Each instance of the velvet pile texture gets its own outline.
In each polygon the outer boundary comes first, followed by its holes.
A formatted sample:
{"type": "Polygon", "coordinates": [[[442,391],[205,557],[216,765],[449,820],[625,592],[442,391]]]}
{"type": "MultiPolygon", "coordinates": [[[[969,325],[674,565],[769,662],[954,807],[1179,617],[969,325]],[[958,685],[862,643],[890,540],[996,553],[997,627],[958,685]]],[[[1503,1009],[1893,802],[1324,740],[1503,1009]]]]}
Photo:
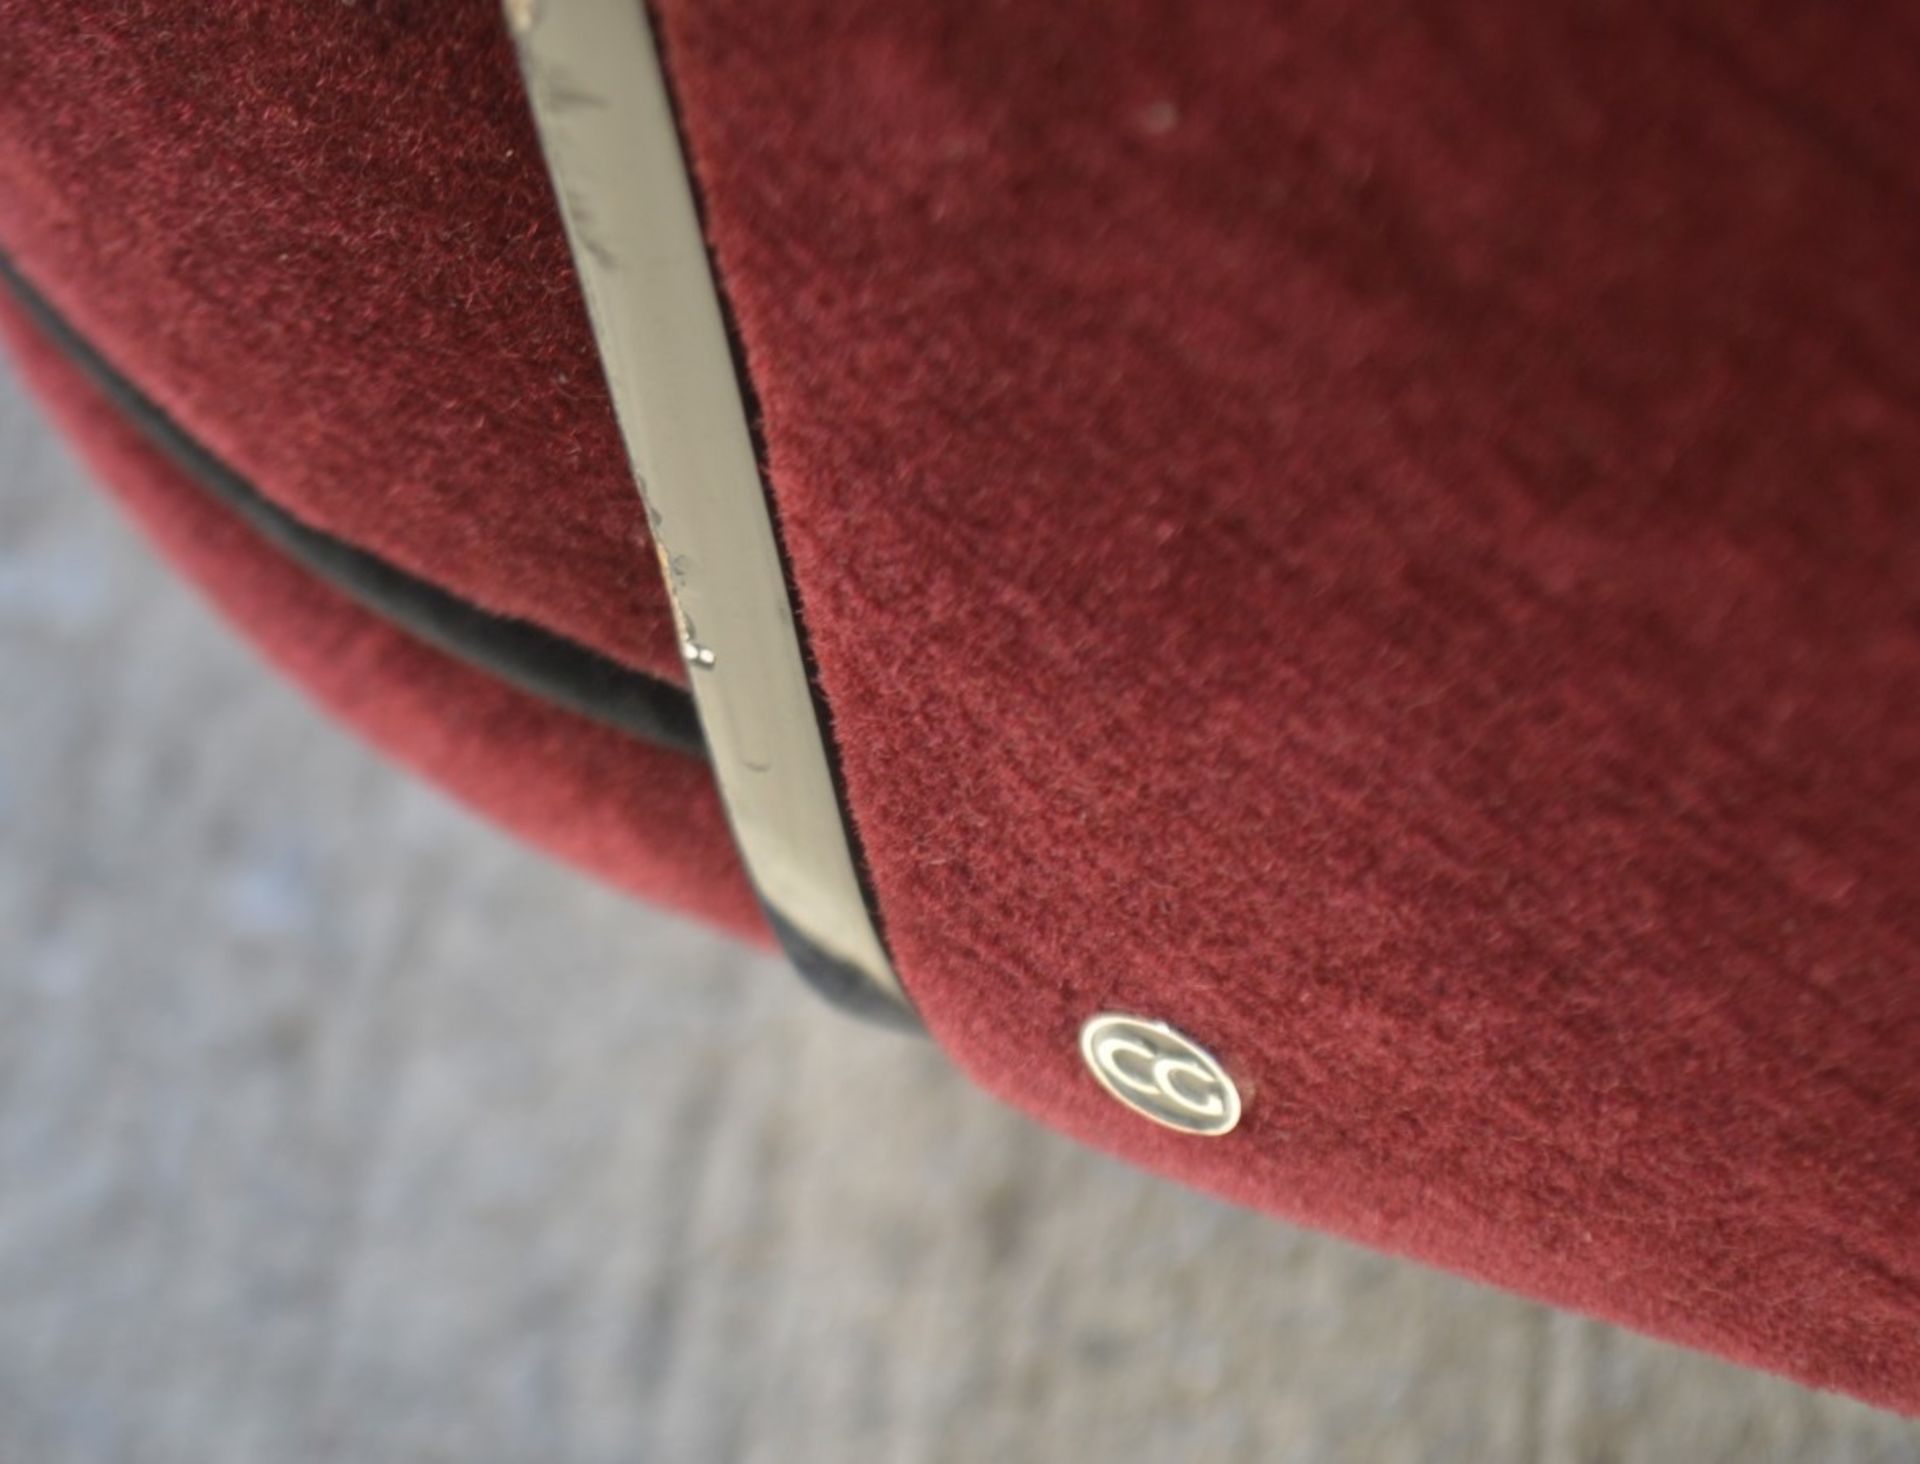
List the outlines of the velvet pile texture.
{"type": "Polygon", "coordinates": [[[274,666],[301,684],[320,705],[401,763],[445,785],[481,812],[557,856],[650,900],[668,904],[760,943],[767,939],[758,905],[739,867],[714,786],[703,764],[681,753],[651,746],[538,701],[405,635],[292,566],[153,447],[1,297],[0,336],[57,423],[80,444],[88,462],[159,551],[256,643],[274,666]]]}
{"type": "MultiPolygon", "coordinates": [[[[1920,20],[1899,4],[1500,2],[1461,13],[1415,4],[663,0],[657,16],[718,263],[762,413],[771,485],[879,908],[904,981],[937,1041],[989,1089],[1088,1142],[1238,1201],[1809,1381],[1920,1412],[1920,175],[1920,20]],[[1079,1064],[1077,1026],[1111,1008],[1169,1022],[1215,1052],[1243,1091],[1242,1127],[1218,1142],[1159,1131],[1111,1103],[1079,1064]]],[[[278,0],[211,7],[9,2],[0,64],[0,248],[140,388],[287,509],[483,604],[673,677],[672,638],[507,46],[487,0],[319,8],[278,0]]],[[[248,547],[56,383],[55,395],[141,518],[283,664],[406,758],[616,880],[744,927],[751,918],[709,797],[666,760],[397,642],[248,547]]]]}

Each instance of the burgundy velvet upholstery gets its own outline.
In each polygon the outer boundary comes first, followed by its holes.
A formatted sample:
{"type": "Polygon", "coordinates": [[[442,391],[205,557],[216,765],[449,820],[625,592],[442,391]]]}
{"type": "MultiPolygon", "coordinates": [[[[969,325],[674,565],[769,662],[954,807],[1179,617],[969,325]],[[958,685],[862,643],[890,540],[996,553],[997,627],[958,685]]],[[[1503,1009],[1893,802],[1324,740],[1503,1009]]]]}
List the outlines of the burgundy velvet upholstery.
{"type": "Polygon", "coordinates": [[[494,611],[543,625],[659,675],[682,676],[660,585],[508,48],[501,43],[497,7],[480,0],[326,6],[274,0],[208,7],[161,1],[48,5],[0,2],[0,244],[62,315],[205,447],[303,519],[494,611]]]}
{"type": "Polygon", "coordinates": [[[481,812],[561,858],[640,896],[685,911],[757,942],[769,940],[758,906],[741,873],[706,766],[684,754],[650,747],[532,699],[397,632],[294,568],[155,452],[15,310],[0,299],[0,335],[60,425],[84,446],[89,463],[158,548],[285,673],[299,682],[321,705],[392,756],[444,785],[481,812]]]}
{"type": "MultiPolygon", "coordinates": [[[[1496,3],[1467,12],[1349,3],[669,0],[662,28],[721,268],[765,415],[771,477],[889,939],[933,1036],[985,1085],[1072,1134],[1236,1199],[1879,1402],[1920,1407],[1920,169],[1920,34],[1902,5],[1496,3]],[[1075,1027],[1106,1007],[1170,1021],[1217,1052],[1247,1097],[1242,1128],[1216,1143],[1156,1131],[1113,1105],[1078,1066],[1075,1027]]],[[[125,371],[287,507],[469,595],[659,669],[671,647],[511,70],[487,0],[327,9],[257,0],[216,13],[123,3],[17,10],[0,68],[0,245],[125,371]]],[[[440,724],[489,692],[393,650],[357,672],[412,709],[388,740],[476,791],[495,773],[442,760],[440,724]]],[[[516,772],[524,821],[673,817],[660,807],[599,810],[576,794],[605,734],[555,724],[516,772]]],[[[185,527],[193,573],[219,576],[228,541],[185,527]]]]}

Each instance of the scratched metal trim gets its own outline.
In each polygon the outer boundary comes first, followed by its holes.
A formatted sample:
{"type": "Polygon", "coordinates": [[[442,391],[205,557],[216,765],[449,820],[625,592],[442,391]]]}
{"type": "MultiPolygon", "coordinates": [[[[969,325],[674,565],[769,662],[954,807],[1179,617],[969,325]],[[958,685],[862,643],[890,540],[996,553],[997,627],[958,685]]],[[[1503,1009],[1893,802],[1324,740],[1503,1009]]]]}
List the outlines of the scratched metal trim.
{"type": "Polygon", "coordinates": [[[714,772],[744,864],[797,966],[839,1003],[905,1025],[918,1025],[868,907],[813,688],[739,379],[662,68],[642,0],[505,0],[504,7],[630,461],[650,518],[714,772]]]}

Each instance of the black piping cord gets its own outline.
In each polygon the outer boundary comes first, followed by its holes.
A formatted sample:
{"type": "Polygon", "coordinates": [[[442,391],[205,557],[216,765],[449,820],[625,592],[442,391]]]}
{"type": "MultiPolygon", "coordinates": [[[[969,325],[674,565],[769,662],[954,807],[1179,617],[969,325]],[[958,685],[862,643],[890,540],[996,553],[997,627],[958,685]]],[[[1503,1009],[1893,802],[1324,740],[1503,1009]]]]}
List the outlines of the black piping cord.
{"type": "Polygon", "coordinates": [[[204,447],[105,360],[1,255],[0,281],[50,343],[104,395],[140,435],[194,482],[295,563],[361,606],[452,658],[492,675],[537,698],[645,742],[705,760],[708,755],[689,691],[625,666],[571,640],[520,619],[493,614],[344,541],[300,522],[204,447]]]}

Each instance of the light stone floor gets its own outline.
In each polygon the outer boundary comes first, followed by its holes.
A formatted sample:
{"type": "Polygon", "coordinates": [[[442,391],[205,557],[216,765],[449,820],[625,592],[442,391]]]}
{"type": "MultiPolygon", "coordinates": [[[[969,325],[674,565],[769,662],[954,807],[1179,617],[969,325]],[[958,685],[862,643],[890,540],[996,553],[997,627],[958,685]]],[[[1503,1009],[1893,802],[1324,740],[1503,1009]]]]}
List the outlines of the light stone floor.
{"type": "Polygon", "coordinates": [[[0,1464],[364,1461],[1322,1461],[1920,1461],[1920,1426],[1225,1208],[1076,1149],[970,1091],[929,1046],[853,1026],[820,1006],[774,962],[619,898],[511,843],[323,722],[149,560],[0,376],[0,1464]]]}

